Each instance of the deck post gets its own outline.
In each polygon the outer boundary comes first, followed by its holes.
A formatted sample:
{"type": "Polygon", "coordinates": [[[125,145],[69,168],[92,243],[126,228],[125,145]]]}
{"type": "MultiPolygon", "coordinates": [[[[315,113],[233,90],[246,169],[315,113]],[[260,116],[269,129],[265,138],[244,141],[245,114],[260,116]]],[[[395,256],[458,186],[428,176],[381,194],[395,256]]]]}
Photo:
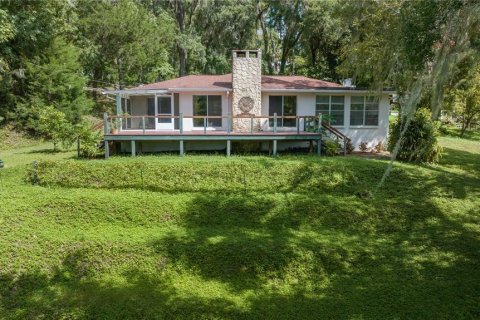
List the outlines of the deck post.
{"type": "Polygon", "coordinates": [[[273,151],[272,153],[274,157],[277,156],[277,140],[273,140],[273,151]]]}
{"type": "Polygon", "coordinates": [[[226,153],[227,157],[230,157],[231,153],[231,141],[229,140],[227,140],[227,146],[226,153]]]}
{"type": "Polygon", "coordinates": [[[322,114],[320,111],[318,114],[318,133],[321,133],[322,125],[322,114]]]}
{"type": "Polygon", "coordinates": [[[231,123],[232,117],[231,113],[227,113],[226,126],[227,134],[230,134],[231,123]]]}
{"type": "Polygon", "coordinates": [[[183,134],[183,113],[179,113],[179,130],[180,134],[183,134]]]}
{"type": "Polygon", "coordinates": [[[105,155],[105,159],[109,159],[110,152],[109,147],[109,142],[108,140],[104,140],[105,155]]]}
{"type": "Polygon", "coordinates": [[[322,113],[319,112],[318,115],[318,128],[319,138],[317,144],[317,153],[320,157],[321,153],[322,141],[322,113]]]}
{"type": "Polygon", "coordinates": [[[204,134],[206,134],[207,125],[207,121],[206,117],[203,118],[204,130],[204,134]]]}
{"type": "Polygon", "coordinates": [[[276,133],[277,131],[277,119],[278,121],[277,117],[277,113],[274,113],[274,119],[273,128],[273,132],[276,133]]]}
{"type": "MultiPolygon", "coordinates": [[[[118,92],[116,95],[116,116],[120,116],[122,112],[121,107],[121,96],[118,92]]],[[[122,126],[122,120],[121,118],[117,118],[116,121],[115,126],[116,124],[116,128],[120,130],[122,126]]]]}
{"type": "Polygon", "coordinates": [[[108,124],[108,113],[106,112],[104,112],[104,135],[107,135],[109,131],[108,124]]]}
{"type": "Polygon", "coordinates": [[[142,116],[142,127],[143,135],[145,135],[145,116],[142,116]]]}
{"type": "Polygon", "coordinates": [[[184,142],[183,140],[179,140],[179,151],[180,157],[183,157],[184,155],[184,142]]]}
{"type": "Polygon", "coordinates": [[[136,144],[135,140],[131,140],[131,156],[134,157],[136,156],[136,144]]]}
{"type": "Polygon", "coordinates": [[[297,134],[299,134],[300,128],[300,120],[298,116],[296,116],[296,124],[297,134]]]}

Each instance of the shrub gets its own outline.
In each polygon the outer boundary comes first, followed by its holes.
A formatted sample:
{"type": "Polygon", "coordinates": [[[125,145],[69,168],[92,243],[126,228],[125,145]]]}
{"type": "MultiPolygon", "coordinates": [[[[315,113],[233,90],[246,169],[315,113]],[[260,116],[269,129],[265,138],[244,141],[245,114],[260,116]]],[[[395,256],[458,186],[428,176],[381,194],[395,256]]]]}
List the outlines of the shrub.
{"type": "Polygon", "coordinates": [[[347,140],[346,144],[346,148],[347,154],[351,154],[354,150],[354,147],[352,142],[350,141],[352,140],[347,140]]]}
{"type": "Polygon", "coordinates": [[[76,136],[80,141],[80,157],[87,158],[94,158],[98,153],[98,146],[101,140],[102,136],[100,132],[92,130],[90,125],[87,123],[83,123],[76,126],[75,129],[76,136]]]}
{"type": "Polygon", "coordinates": [[[369,150],[368,143],[366,142],[361,142],[359,146],[360,151],[363,152],[367,152],[369,150]]]}
{"type": "Polygon", "coordinates": [[[396,156],[400,160],[410,162],[418,162],[433,163],[438,162],[442,152],[442,148],[438,145],[439,127],[439,122],[433,121],[429,110],[422,108],[415,112],[406,130],[404,135],[400,137],[402,131],[407,122],[407,116],[400,117],[392,124],[388,144],[388,151],[393,152],[397,142],[401,138],[400,143],[400,147],[396,156]]]}
{"type": "Polygon", "coordinates": [[[326,140],[324,141],[325,147],[325,151],[327,156],[335,156],[340,146],[338,142],[334,140],[326,140]]]}
{"type": "Polygon", "coordinates": [[[375,145],[374,150],[377,153],[379,153],[385,150],[385,149],[384,145],[382,141],[378,142],[377,145],[375,145]]]}
{"type": "Polygon", "coordinates": [[[52,106],[46,106],[48,107],[41,108],[38,113],[38,120],[36,121],[37,129],[41,136],[45,139],[52,141],[54,146],[54,150],[57,150],[57,145],[61,142],[64,148],[71,146],[72,142],[73,133],[73,129],[71,125],[67,119],[65,114],[52,106]]]}

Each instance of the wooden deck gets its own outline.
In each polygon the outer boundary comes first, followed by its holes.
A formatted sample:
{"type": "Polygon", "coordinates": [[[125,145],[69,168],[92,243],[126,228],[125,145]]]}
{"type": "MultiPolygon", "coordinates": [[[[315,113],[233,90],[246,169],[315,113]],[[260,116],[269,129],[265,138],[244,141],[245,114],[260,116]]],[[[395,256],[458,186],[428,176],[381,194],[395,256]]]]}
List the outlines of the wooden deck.
{"type": "Polygon", "coordinates": [[[148,129],[146,123],[146,119],[161,119],[165,116],[109,116],[105,112],[104,120],[105,159],[109,157],[109,142],[130,142],[132,156],[136,156],[136,142],[143,141],[177,141],[179,144],[179,152],[181,156],[184,154],[184,141],[224,141],[226,144],[226,155],[229,156],[231,152],[231,143],[235,141],[263,141],[272,143],[272,154],[277,155],[277,141],[315,141],[317,146],[317,153],[320,154],[322,141],[322,134],[320,128],[315,129],[318,132],[304,131],[309,123],[308,127],[314,129],[319,126],[312,126],[311,121],[321,123],[321,113],[317,116],[291,116],[277,117],[277,115],[271,116],[250,116],[247,118],[240,116],[233,116],[229,114],[226,116],[211,117],[203,116],[193,116],[185,117],[181,114],[178,116],[169,116],[165,118],[178,119],[179,130],[158,130],[148,129]],[[113,133],[114,124],[117,123],[115,127],[121,127],[123,120],[138,118],[141,120],[141,129],[136,130],[128,129],[122,129],[113,133]],[[194,119],[203,119],[204,126],[204,130],[184,130],[183,122],[185,118],[194,119]],[[250,131],[244,132],[238,132],[232,129],[232,121],[238,119],[250,119],[250,131]],[[260,131],[254,130],[254,120],[268,119],[273,121],[273,131],[260,131]],[[219,119],[225,119],[227,130],[211,130],[207,128],[207,120],[211,118],[219,119]],[[291,119],[295,124],[291,131],[278,128],[279,119],[291,119]]]}
{"type": "Polygon", "coordinates": [[[301,131],[280,131],[274,132],[270,131],[248,132],[230,132],[218,130],[209,130],[205,131],[201,130],[187,131],[180,132],[179,130],[174,130],[170,131],[164,130],[122,130],[117,133],[109,133],[105,134],[105,140],[113,141],[147,140],[152,141],[156,140],[160,141],[171,140],[175,141],[182,140],[316,140],[320,139],[320,133],[301,131]]]}

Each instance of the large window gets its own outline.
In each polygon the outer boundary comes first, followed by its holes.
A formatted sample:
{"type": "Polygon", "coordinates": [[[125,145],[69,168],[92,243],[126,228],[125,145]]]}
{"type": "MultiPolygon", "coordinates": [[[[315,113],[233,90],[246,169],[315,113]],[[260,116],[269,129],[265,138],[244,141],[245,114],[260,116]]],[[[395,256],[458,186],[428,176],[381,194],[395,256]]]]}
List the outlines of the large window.
{"type": "MultiPolygon", "coordinates": [[[[214,116],[222,116],[222,104],[220,95],[210,95],[206,96],[193,96],[193,116],[205,116],[209,117],[214,116]]],[[[211,118],[207,120],[207,126],[212,127],[222,127],[222,118],[211,118]]],[[[195,118],[193,122],[195,127],[204,127],[204,118],[195,118]]]]}
{"type": "MultiPolygon", "coordinates": [[[[296,103],[297,101],[296,96],[269,96],[269,115],[272,116],[276,113],[279,118],[277,120],[277,126],[282,127],[296,127],[296,119],[292,118],[288,119],[280,118],[286,116],[296,116],[297,107],[296,103]]],[[[270,126],[274,126],[274,119],[269,119],[270,126]]]]}
{"type": "Polygon", "coordinates": [[[322,113],[322,115],[326,115],[328,120],[331,125],[338,126],[344,126],[344,96],[316,96],[316,114],[322,113]]]}
{"type": "Polygon", "coordinates": [[[352,126],[378,126],[379,110],[379,105],[377,97],[365,96],[352,96],[351,101],[350,124],[352,126]]]}

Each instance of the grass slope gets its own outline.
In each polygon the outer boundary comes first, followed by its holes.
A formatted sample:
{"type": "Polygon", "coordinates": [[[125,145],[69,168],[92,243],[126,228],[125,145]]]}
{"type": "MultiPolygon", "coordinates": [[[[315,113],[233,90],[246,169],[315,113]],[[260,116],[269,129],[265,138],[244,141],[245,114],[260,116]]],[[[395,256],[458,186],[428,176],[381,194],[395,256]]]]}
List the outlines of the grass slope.
{"type": "Polygon", "coordinates": [[[6,126],[0,127],[0,160],[2,157],[1,151],[6,150],[31,146],[38,145],[38,140],[33,139],[29,137],[25,134],[21,132],[16,131],[10,124],[6,126]]]}
{"type": "MultiPolygon", "coordinates": [[[[220,168],[231,162],[264,169],[283,164],[290,168],[315,168],[298,179],[285,178],[283,188],[253,188],[228,192],[217,185],[231,183],[222,176],[208,181],[202,189],[185,192],[178,188],[170,192],[140,186],[83,188],[70,185],[43,187],[24,183],[26,165],[35,160],[53,160],[90,166],[103,166],[104,161],[83,162],[63,159],[74,157],[73,153],[49,153],[43,146],[6,151],[2,155],[7,167],[0,172],[0,318],[10,319],[41,318],[83,319],[202,318],[273,319],[306,318],[385,319],[402,318],[469,319],[480,318],[480,146],[479,142],[443,137],[446,154],[438,166],[418,166],[397,164],[383,187],[375,190],[388,162],[351,157],[321,158],[307,156],[270,158],[245,157],[229,159],[218,157],[152,157],[134,160],[126,158],[111,159],[111,164],[124,165],[146,161],[152,165],[186,167],[200,163],[198,173],[206,163],[220,168]],[[373,199],[356,196],[373,191],[373,199]]],[[[106,176],[116,180],[128,179],[128,171],[106,176]]],[[[153,170],[147,178],[151,180],[160,179],[153,170]]],[[[163,176],[173,181],[175,176],[163,176]]]]}

